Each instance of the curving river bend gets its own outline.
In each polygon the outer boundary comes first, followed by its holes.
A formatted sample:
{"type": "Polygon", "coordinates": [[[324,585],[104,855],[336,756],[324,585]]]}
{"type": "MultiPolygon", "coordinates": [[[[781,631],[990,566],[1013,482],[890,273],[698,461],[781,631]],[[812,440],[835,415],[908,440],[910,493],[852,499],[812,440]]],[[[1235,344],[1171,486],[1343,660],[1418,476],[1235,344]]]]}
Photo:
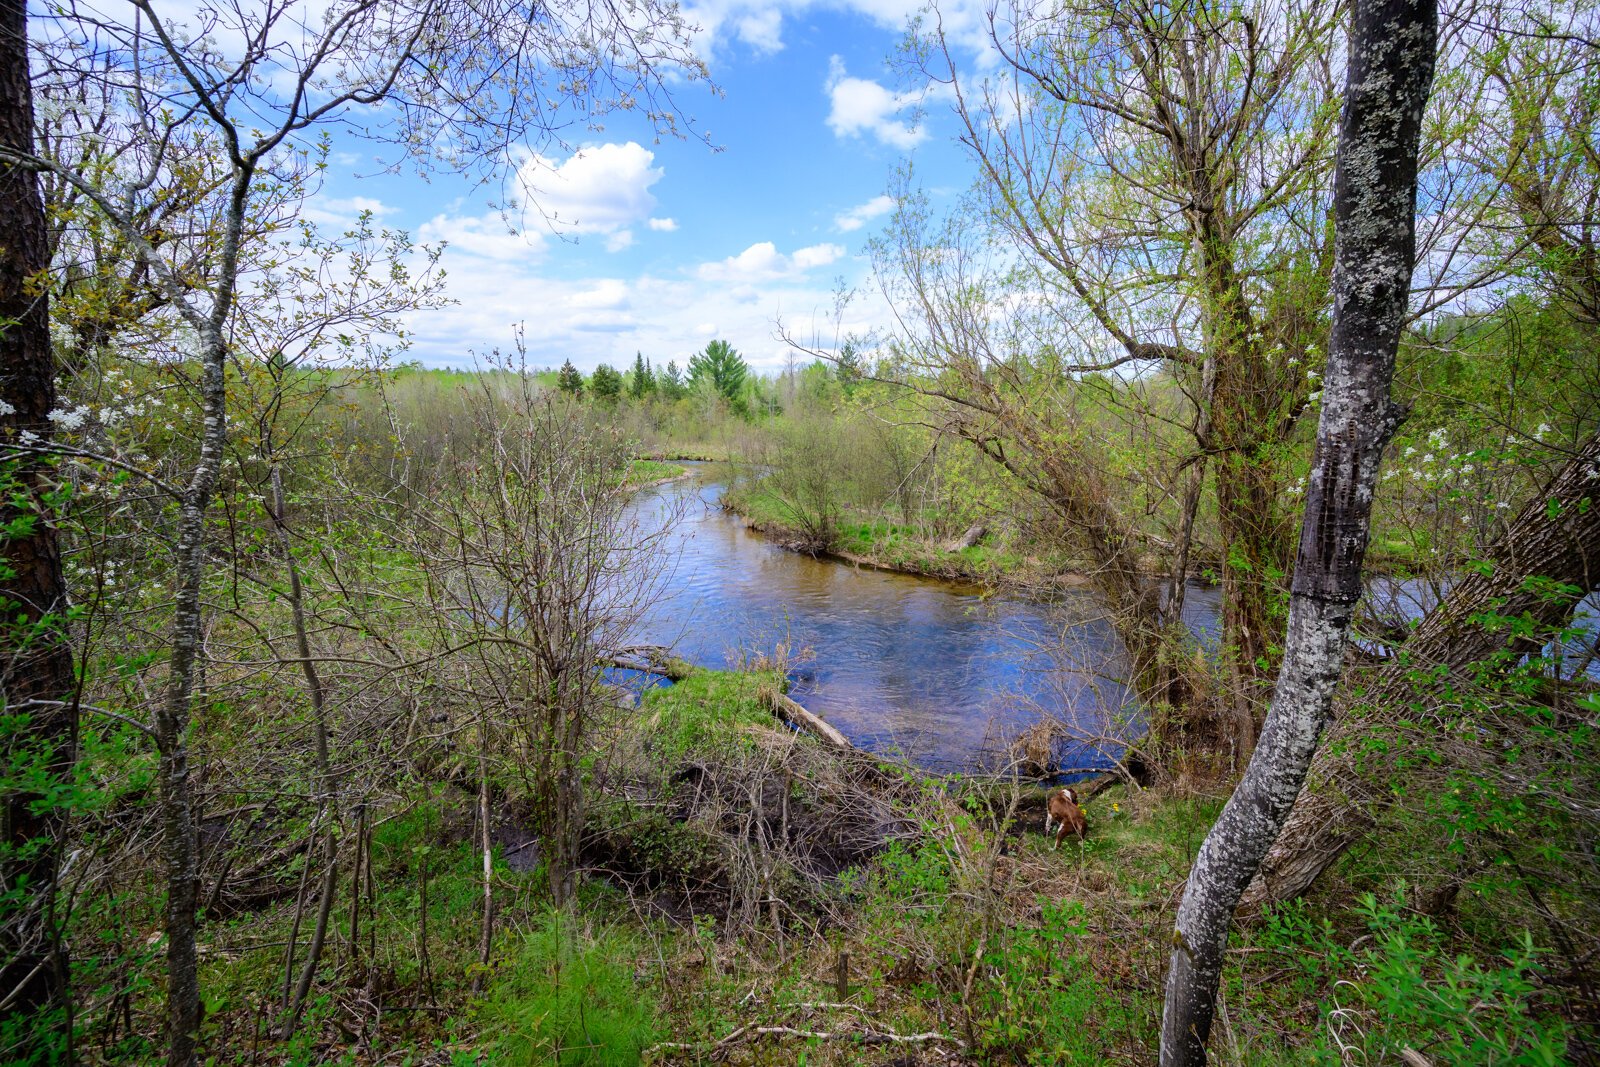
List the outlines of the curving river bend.
{"type": "MultiPolygon", "coordinates": [[[[1046,716],[1068,725],[1079,740],[1057,745],[1056,758],[1063,768],[1096,768],[1109,763],[1085,739],[1137,733],[1137,709],[1119,681],[1123,652],[1092,593],[1067,593],[1049,604],[982,593],[972,586],[869,569],[794,553],[746,530],[743,521],[717,507],[722,491],[717,467],[694,465],[690,477],[639,492],[633,504],[640,526],[664,531],[662,596],[651,605],[639,629],[639,640],[674,646],[678,656],[706,667],[737,667],[744,656],[784,645],[794,651],[791,696],[829,720],[862,748],[898,752],[916,765],[942,772],[990,767],[1009,739],[1046,716]]],[[[1562,672],[1600,682],[1600,593],[1585,599],[1566,637],[1562,672]]],[[[1398,622],[1418,618],[1444,594],[1445,586],[1379,577],[1368,580],[1374,611],[1398,622]]],[[[1185,622],[1204,642],[1216,635],[1219,590],[1192,582],[1185,597],[1185,622]]]]}
{"type": "MultiPolygon", "coordinates": [[[[1118,732],[1136,712],[1118,681],[1122,651],[1092,595],[1068,594],[1048,604],[982,594],[974,587],[815,559],[786,550],[745,529],[743,521],[717,507],[722,490],[714,468],[695,468],[691,477],[642,491],[635,503],[643,525],[668,523],[664,594],[649,610],[640,628],[640,639],[673,646],[680,657],[708,667],[734,667],[745,654],[769,651],[782,643],[797,652],[791,696],[830,721],[860,746],[880,751],[897,750],[915,764],[939,771],[978,769],[1021,728],[1049,714],[1087,736],[1118,732]]],[[[1186,598],[1191,624],[1202,630],[1215,624],[1216,591],[1196,585],[1186,598]]],[[[1077,745],[1059,753],[1063,766],[1105,766],[1106,760],[1077,745]]]]}

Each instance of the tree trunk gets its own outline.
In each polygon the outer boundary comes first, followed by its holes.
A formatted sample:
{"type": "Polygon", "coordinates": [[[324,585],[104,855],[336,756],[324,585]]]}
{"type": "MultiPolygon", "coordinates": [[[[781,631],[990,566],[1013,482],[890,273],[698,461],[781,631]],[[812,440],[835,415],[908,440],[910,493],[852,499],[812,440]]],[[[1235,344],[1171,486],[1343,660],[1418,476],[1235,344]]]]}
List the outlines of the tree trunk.
{"type": "MultiPolygon", "coordinates": [[[[1545,634],[1567,623],[1581,598],[1600,588],[1600,501],[1596,501],[1595,471],[1600,468],[1600,434],[1595,434],[1546,487],[1521,510],[1491,556],[1496,565],[1490,574],[1473,572],[1454,587],[1447,599],[1425,618],[1400,649],[1410,668],[1388,670],[1362,698],[1362,705],[1375,711],[1402,706],[1419,698],[1418,668],[1438,668],[1436,686],[1457,686],[1472,665],[1500,660],[1510,667],[1525,654],[1538,652],[1516,636],[1525,631],[1483,624],[1490,618],[1527,618],[1532,633],[1545,634]],[[1550,593],[1555,583],[1577,591],[1561,595],[1550,593]],[[1531,576],[1549,580],[1535,585],[1526,582],[1531,576]]],[[[1383,783],[1357,773],[1343,754],[1316,767],[1311,776],[1320,786],[1300,799],[1242,903],[1254,907],[1297,897],[1371,826],[1370,807],[1388,795],[1383,783]]],[[[1357,712],[1338,728],[1343,733],[1357,733],[1369,716],[1357,712]]]]}
{"type": "MultiPolygon", "coordinates": [[[[66,776],[74,760],[77,727],[72,652],[65,626],[67,595],[56,532],[44,497],[50,478],[38,448],[49,444],[52,425],[48,417],[57,404],[44,274],[48,267],[45,217],[36,173],[17,166],[0,166],[0,353],[0,433],[5,479],[17,485],[22,503],[8,490],[0,517],[8,532],[0,572],[0,607],[6,622],[0,637],[0,705],[9,714],[27,716],[25,724],[7,735],[2,759],[35,759],[43,752],[53,775],[66,776]]],[[[6,794],[0,814],[0,888],[9,893],[27,887],[14,910],[0,916],[0,999],[9,1002],[5,1015],[29,1015],[59,997],[67,979],[57,966],[47,918],[66,819],[60,810],[36,808],[42,798],[35,792],[14,791],[6,794]]],[[[27,50],[26,4],[21,0],[0,0],[0,145],[22,154],[34,151],[34,123],[27,50]]]]}
{"type": "Polygon", "coordinates": [[[206,516],[220,471],[226,436],[225,342],[220,322],[214,319],[202,339],[201,396],[204,426],[199,456],[180,503],[176,551],[177,579],[168,682],[155,719],[155,739],[160,756],[159,769],[162,853],[167,885],[165,916],[168,973],[167,1022],[169,1067],[188,1067],[196,1061],[196,1041],[201,1019],[196,934],[199,876],[192,785],[188,761],[190,709],[200,664],[206,516]]]}
{"type": "Polygon", "coordinates": [[[1438,17],[1432,0],[1357,0],[1352,15],[1349,65],[1334,198],[1336,229],[1334,317],[1321,415],[1291,596],[1283,662],[1260,741],[1242,780],[1200,849],[1179,909],[1166,988],[1160,1056],[1163,1067],[1204,1064],[1229,927],[1239,899],[1283,824],[1305,778],[1331,710],[1349,624],[1362,591],[1361,568],[1367,543],[1372,497],[1384,448],[1400,417],[1388,394],[1415,254],[1414,205],[1421,120],[1432,78],[1438,17]]]}
{"type": "MultiPolygon", "coordinates": [[[[275,460],[270,473],[271,502],[268,511],[290,579],[290,602],[298,659],[306,684],[313,715],[317,785],[321,807],[325,815],[322,827],[324,876],[313,940],[282,1029],[282,1040],[288,1040],[296,1029],[318,965],[336,892],[337,858],[338,791],[331,764],[325,692],[311,649],[305,611],[303,587],[289,530],[281,464],[275,460]]],[[[312,854],[308,847],[307,862],[312,854]]]]}

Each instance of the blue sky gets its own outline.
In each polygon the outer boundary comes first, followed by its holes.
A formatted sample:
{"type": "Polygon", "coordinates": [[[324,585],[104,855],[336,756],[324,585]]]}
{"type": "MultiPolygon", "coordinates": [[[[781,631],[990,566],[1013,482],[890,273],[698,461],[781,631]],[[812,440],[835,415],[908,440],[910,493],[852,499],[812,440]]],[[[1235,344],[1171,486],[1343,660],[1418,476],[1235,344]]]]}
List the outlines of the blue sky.
{"type": "MultiPolygon", "coordinates": [[[[407,229],[416,240],[448,244],[443,259],[454,307],[412,315],[413,357],[431,366],[471,366],[473,353],[509,347],[519,323],[534,366],[629,364],[638,350],[657,364],[686,358],[715,336],[728,340],[764,372],[781,368],[789,350],[774,336],[777,318],[800,335],[831,326],[834,291],[865,279],[864,244],[887,221],[889,177],[902,160],[914,160],[921,183],[950,195],[971,180],[945,100],[897,74],[891,63],[912,5],[867,0],[818,8],[803,0],[711,0],[687,12],[703,28],[697,46],[723,96],[693,84],[679,92],[678,105],[721,151],[693,139],[654,141],[651,130],[629,116],[616,116],[566,149],[549,149],[519,171],[554,222],[525,209],[514,235],[493,205],[502,190],[477,189],[448,176],[379,175],[359,143],[339,143],[324,186],[306,214],[335,226],[367,207],[384,226],[407,229]]],[[[860,330],[882,323],[883,310],[867,298],[853,305],[845,327],[860,330]]],[[[975,24],[949,8],[946,23],[975,24]]]]}

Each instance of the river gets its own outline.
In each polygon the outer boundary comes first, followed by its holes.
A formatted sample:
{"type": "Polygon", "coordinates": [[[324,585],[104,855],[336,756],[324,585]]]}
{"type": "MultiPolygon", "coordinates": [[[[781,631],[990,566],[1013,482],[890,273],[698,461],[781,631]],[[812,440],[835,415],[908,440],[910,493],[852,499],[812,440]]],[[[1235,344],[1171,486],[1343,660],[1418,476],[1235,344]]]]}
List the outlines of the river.
{"type": "MultiPolygon", "coordinates": [[[[662,595],[650,608],[639,630],[642,640],[669,645],[689,662],[712,667],[736,667],[744,656],[786,645],[792,652],[791,696],[832,723],[862,748],[897,753],[914,764],[937,771],[982,769],[1016,732],[1048,715],[1067,725],[1078,738],[1057,746],[1062,767],[1100,767],[1108,761],[1088,740],[1137,730],[1136,709],[1118,680],[1122,651],[1093,596],[1076,592],[1044,604],[998,595],[985,596],[975,587],[816,559],[786,550],[747,530],[742,520],[717,507],[722,490],[714,468],[696,468],[691,477],[643,491],[636,503],[642,524],[658,526],[670,518],[662,595]]],[[[1196,585],[1187,596],[1190,624],[1202,631],[1215,627],[1216,590],[1196,585]]]]}

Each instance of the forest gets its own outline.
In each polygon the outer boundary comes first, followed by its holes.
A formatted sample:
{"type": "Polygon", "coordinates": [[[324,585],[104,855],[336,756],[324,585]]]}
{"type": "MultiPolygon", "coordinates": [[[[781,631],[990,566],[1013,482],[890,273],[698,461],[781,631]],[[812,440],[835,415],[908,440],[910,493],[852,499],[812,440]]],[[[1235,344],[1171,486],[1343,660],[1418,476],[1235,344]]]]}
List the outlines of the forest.
{"type": "Polygon", "coordinates": [[[37,7],[0,0],[0,794],[0,1062],[23,1064],[1439,1064],[1600,1063],[1600,17],[1590,0],[1122,2],[1083,0],[990,7],[988,75],[963,66],[935,5],[909,25],[899,63],[953,113],[973,183],[948,210],[902,165],[862,289],[841,293],[834,332],[777,321],[789,364],[759,370],[736,335],[591,370],[584,353],[547,367],[514,339],[459,371],[412,360],[406,323],[454,300],[433,250],[368,213],[339,233],[305,219],[334,130],[356,130],[417,174],[482,173],[613,113],[643,114],[662,137],[700,137],[673,93],[710,77],[688,17],[668,0],[606,5],[411,0],[37,7]],[[639,639],[640,623],[673,588],[672,516],[646,517],[637,500],[693,463],[715,469],[725,510],[787,551],[1035,603],[1090,602],[1122,653],[1103,664],[1138,705],[1133,735],[1046,717],[963,773],[939,774],[842,736],[787,695],[814,650],[750,641],[724,670],[639,639]],[[1067,743],[1101,761],[1072,781],[1089,831],[1064,845],[1039,834],[1067,743]],[[874,299],[893,310],[883,330],[849,331],[849,306],[874,299]],[[1192,624],[1194,590],[1216,591],[1215,624],[1192,624]]]}

